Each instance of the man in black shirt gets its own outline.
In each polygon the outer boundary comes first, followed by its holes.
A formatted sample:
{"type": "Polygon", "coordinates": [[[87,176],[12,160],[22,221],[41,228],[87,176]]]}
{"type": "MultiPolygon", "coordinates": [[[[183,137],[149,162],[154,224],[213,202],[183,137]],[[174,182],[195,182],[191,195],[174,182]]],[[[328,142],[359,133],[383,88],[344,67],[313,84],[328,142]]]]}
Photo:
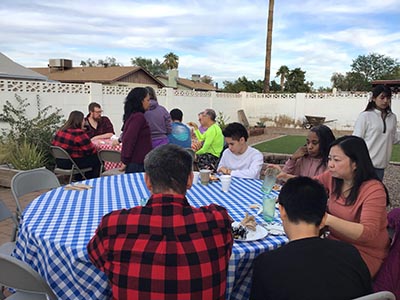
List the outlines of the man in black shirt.
{"type": "Polygon", "coordinates": [[[324,187],[313,179],[306,177],[298,177],[288,180],[283,187],[279,196],[280,211],[284,229],[290,241],[288,244],[276,250],[258,255],[253,265],[253,279],[251,293],[251,300],[284,300],[298,299],[319,300],[323,299],[338,300],[353,299],[367,294],[372,293],[370,274],[357,249],[351,245],[338,241],[320,238],[319,233],[326,219],[326,210],[327,196],[324,187]]]}

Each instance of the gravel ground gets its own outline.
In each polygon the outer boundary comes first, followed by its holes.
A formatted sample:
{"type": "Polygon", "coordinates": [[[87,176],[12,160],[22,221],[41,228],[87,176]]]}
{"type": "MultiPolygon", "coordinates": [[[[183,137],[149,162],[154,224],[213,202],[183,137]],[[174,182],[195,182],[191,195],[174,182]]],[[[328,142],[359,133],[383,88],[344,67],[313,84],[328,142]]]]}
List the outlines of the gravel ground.
{"type": "MultiPolygon", "coordinates": [[[[383,181],[387,188],[389,192],[390,201],[390,205],[388,206],[388,210],[396,207],[400,207],[400,164],[390,164],[386,169],[384,179],[383,181]]],[[[265,134],[256,136],[249,137],[248,142],[251,145],[255,144],[278,137],[282,135],[292,134],[293,135],[297,134],[302,135],[307,135],[308,130],[299,129],[277,128],[271,127],[265,128],[265,134]]],[[[346,134],[351,134],[351,132],[334,132],[335,136],[340,136],[346,134]]]]}

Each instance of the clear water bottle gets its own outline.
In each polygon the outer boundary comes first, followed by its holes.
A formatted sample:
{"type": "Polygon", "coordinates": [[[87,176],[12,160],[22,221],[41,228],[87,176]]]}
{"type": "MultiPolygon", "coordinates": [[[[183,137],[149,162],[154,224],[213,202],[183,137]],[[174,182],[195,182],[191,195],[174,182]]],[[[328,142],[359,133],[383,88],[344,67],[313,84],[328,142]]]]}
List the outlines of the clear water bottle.
{"type": "Polygon", "coordinates": [[[274,195],[270,193],[268,194],[264,194],[262,199],[263,203],[263,219],[267,222],[271,222],[274,220],[275,212],[275,206],[277,197],[274,195]]]}

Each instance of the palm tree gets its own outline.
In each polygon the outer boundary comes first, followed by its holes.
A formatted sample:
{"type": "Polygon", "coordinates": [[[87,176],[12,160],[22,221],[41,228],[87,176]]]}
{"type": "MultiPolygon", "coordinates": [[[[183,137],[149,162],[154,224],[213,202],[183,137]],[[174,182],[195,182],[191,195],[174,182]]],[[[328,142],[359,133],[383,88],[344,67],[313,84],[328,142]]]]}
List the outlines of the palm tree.
{"type": "Polygon", "coordinates": [[[276,74],[276,77],[280,76],[280,81],[281,91],[285,90],[284,89],[285,80],[289,74],[289,69],[286,65],[282,65],[279,69],[276,74]]]}
{"type": "Polygon", "coordinates": [[[171,52],[164,55],[164,59],[163,64],[169,69],[177,69],[178,67],[179,61],[179,57],[175,54],[172,52],[171,52]]]}
{"type": "Polygon", "coordinates": [[[269,6],[268,19],[267,28],[266,49],[265,67],[264,88],[264,92],[269,92],[270,75],[271,63],[271,56],[272,38],[273,18],[273,16],[274,0],[269,0],[269,6]]]}

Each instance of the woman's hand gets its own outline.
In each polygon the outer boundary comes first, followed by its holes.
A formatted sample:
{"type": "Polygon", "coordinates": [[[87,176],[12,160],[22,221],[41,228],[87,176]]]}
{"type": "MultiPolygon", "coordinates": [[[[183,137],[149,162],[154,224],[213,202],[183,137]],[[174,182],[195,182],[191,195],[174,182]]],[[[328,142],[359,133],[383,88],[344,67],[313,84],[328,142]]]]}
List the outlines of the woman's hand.
{"type": "Polygon", "coordinates": [[[326,220],[325,225],[333,229],[343,235],[353,240],[357,240],[361,235],[362,234],[364,229],[364,225],[360,224],[360,223],[348,221],[332,215],[328,213],[327,216],[326,220]]]}
{"type": "Polygon", "coordinates": [[[285,182],[290,179],[296,177],[295,175],[289,174],[284,172],[280,172],[277,176],[277,180],[279,180],[285,182]]]}
{"type": "Polygon", "coordinates": [[[125,172],[126,168],[126,165],[122,163],[122,165],[119,169],[120,172],[125,172]]]}
{"type": "Polygon", "coordinates": [[[291,157],[291,159],[296,160],[308,154],[307,146],[302,146],[300,147],[295,151],[291,157]]]}

